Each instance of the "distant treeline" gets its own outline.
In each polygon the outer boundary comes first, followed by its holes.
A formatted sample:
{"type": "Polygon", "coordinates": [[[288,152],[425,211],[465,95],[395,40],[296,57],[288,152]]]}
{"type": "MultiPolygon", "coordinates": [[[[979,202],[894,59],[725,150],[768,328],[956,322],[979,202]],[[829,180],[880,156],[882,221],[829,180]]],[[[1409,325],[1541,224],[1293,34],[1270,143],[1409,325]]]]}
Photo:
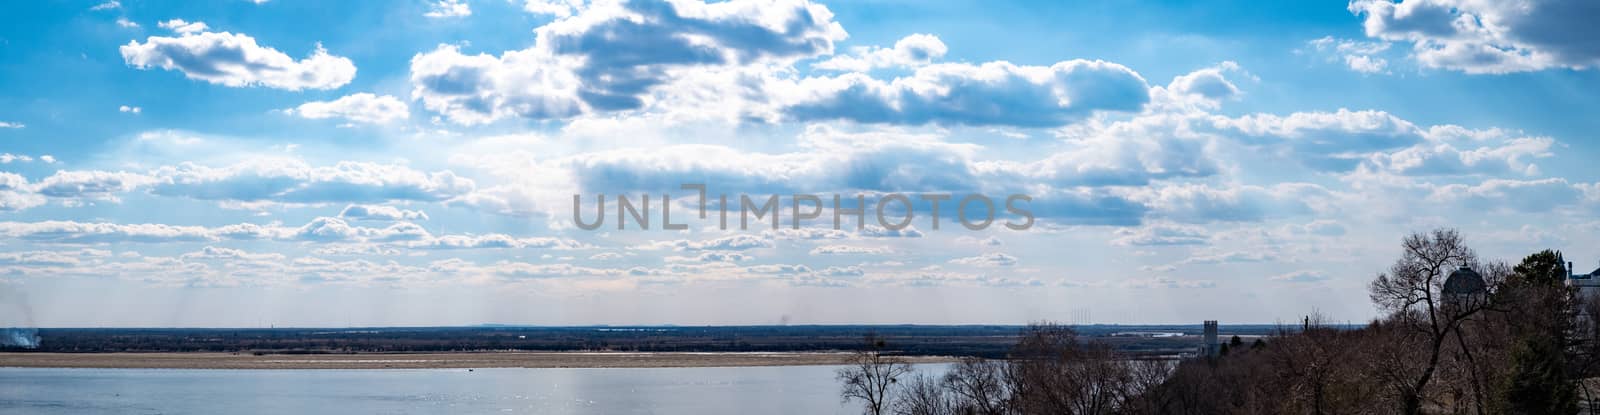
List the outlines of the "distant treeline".
{"type": "MultiPolygon", "coordinates": [[[[1023,326],[987,325],[937,326],[929,325],[842,325],[834,326],[651,326],[531,327],[509,326],[328,329],[320,328],[230,329],[198,328],[40,328],[41,343],[35,352],[220,352],[313,353],[428,352],[493,351],[612,351],[751,352],[860,350],[862,337],[870,333],[888,340],[892,346],[883,352],[895,354],[1001,357],[1016,343],[1023,326]]],[[[1099,338],[1125,352],[1136,354],[1165,354],[1194,351],[1201,326],[1196,325],[1088,325],[1076,327],[1083,336],[1099,338]],[[1129,332],[1186,333],[1186,337],[1117,336],[1129,332]]],[[[1222,326],[1225,334],[1262,335],[1274,332],[1274,326],[1263,325],[1222,326]]]]}

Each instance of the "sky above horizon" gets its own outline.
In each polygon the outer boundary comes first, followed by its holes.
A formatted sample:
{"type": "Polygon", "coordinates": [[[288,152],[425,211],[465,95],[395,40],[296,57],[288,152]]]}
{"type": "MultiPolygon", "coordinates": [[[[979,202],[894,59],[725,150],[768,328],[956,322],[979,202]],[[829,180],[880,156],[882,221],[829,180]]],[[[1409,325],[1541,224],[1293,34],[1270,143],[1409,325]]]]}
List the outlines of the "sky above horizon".
{"type": "Polygon", "coordinates": [[[1559,249],[1585,273],[1600,265],[1600,116],[1600,8],[1583,1],[1370,0],[1309,2],[1047,1],[923,2],[464,0],[382,2],[103,0],[8,3],[0,23],[0,326],[399,326],[501,324],[933,324],[1282,322],[1316,311],[1335,321],[1362,322],[1375,316],[1365,285],[1398,257],[1406,233],[1454,226],[1485,259],[1513,261],[1541,249],[1559,249]],[[1030,195],[1035,227],[968,230],[946,218],[936,230],[923,204],[907,230],[816,221],[776,229],[725,230],[695,216],[688,183],[703,183],[712,195],[870,194],[1030,195]],[[675,230],[615,229],[615,204],[605,228],[583,231],[572,224],[573,195],[672,195],[675,230]]]}

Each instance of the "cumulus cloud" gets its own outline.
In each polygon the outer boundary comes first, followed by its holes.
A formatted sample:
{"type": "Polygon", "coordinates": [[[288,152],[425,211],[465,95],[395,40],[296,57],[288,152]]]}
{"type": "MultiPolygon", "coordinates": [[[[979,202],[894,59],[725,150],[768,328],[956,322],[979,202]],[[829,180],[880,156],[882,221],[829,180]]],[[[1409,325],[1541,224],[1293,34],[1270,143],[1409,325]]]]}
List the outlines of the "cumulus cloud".
{"type": "Polygon", "coordinates": [[[412,98],[422,101],[424,107],[460,124],[478,124],[509,117],[542,119],[570,117],[584,112],[587,107],[578,95],[581,82],[575,71],[580,63],[578,59],[553,56],[538,50],[509,51],[498,57],[486,54],[466,55],[456,45],[441,45],[433,51],[415,55],[411,61],[412,98]]]}
{"type": "Polygon", "coordinates": [[[1111,244],[1119,246],[1156,246],[1179,245],[1200,245],[1208,243],[1210,238],[1203,229],[1195,226],[1158,223],[1136,228],[1122,228],[1115,231],[1116,238],[1112,239],[1111,244]]]}
{"type": "Polygon", "coordinates": [[[135,106],[122,105],[118,107],[119,112],[125,113],[138,114],[142,113],[142,108],[135,106]]]}
{"type": "Polygon", "coordinates": [[[305,225],[295,230],[288,236],[292,239],[322,242],[345,241],[412,241],[433,239],[431,234],[420,226],[409,222],[398,222],[383,228],[375,228],[354,226],[339,218],[327,217],[318,217],[305,225]]]}
{"type": "Polygon", "coordinates": [[[1375,171],[1398,175],[1421,176],[1484,175],[1488,176],[1533,175],[1539,172],[1532,160],[1552,156],[1551,148],[1556,144],[1554,139],[1547,137],[1527,137],[1517,136],[1503,130],[1472,131],[1453,126],[1442,126],[1429,129],[1428,141],[1412,147],[1393,152],[1372,154],[1364,165],[1375,171]],[[1472,138],[1464,140],[1457,138],[1464,135],[1472,138]]]}
{"type": "Polygon", "coordinates": [[[857,73],[828,78],[808,78],[800,82],[800,89],[807,92],[782,110],[796,120],[828,120],[839,119],[865,123],[909,124],[996,125],[1027,127],[1059,126],[1080,120],[1098,111],[1137,111],[1149,101],[1149,86],[1139,74],[1121,65],[1103,61],[1071,60],[1047,66],[1014,65],[1008,62],[990,62],[979,65],[960,63],[936,64],[920,67],[911,76],[885,81],[857,73]]]}
{"type": "Polygon", "coordinates": [[[402,101],[392,96],[367,93],[357,93],[342,97],[332,101],[316,101],[304,103],[293,109],[286,110],[287,113],[310,119],[340,118],[357,122],[376,124],[382,124],[409,118],[409,107],[402,101]]]}
{"type": "Polygon", "coordinates": [[[1213,280],[1182,280],[1164,277],[1156,278],[1139,278],[1126,280],[1121,283],[1121,287],[1133,289],[1154,289],[1158,288],[1177,289],[1214,288],[1218,285],[1213,280]]]}
{"type": "Polygon", "coordinates": [[[55,173],[41,180],[32,187],[40,195],[59,198],[81,198],[116,199],[118,194],[130,191],[153,183],[154,179],[145,175],[127,172],[91,171],[68,171],[64,170],[55,173]]]}
{"type": "Polygon", "coordinates": [[[237,249],[221,247],[207,246],[199,250],[183,254],[178,257],[185,260],[242,260],[265,261],[285,261],[288,257],[279,253],[253,253],[237,249]]]}
{"type": "Polygon", "coordinates": [[[264,159],[217,168],[187,163],[174,166],[165,166],[150,172],[155,181],[149,190],[158,195],[187,197],[201,200],[264,201],[290,203],[369,202],[390,200],[441,201],[467,194],[475,188],[472,180],[460,177],[449,171],[423,172],[399,165],[358,162],[341,162],[331,166],[311,166],[297,159],[264,159]]]}
{"type": "Polygon", "coordinates": [[[823,245],[815,248],[810,251],[810,255],[879,255],[891,252],[888,248],[880,247],[868,247],[845,245],[823,245]]]}
{"type": "Polygon", "coordinates": [[[0,172],[0,212],[22,210],[45,204],[45,198],[38,195],[29,190],[30,186],[26,178],[18,174],[6,172],[0,172]]]}
{"type": "Polygon", "coordinates": [[[1583,198],[1583,190],[1560,177],[1534,180],[1489,179],[1477,184],[1452,184],[1433,187],[1431,192],[1426,200],[1446,206],[1456,206],[1477,211],[1520,212],[1548,212],[1554,207],[1573,204],[1583,198]]]}
{"type": "Polygon", "coordinates": [[[523,9],[530,13],[541,15],[551,15],[557,17],[566,17],[570,16],[574,13],[585,8],[584,0],[523,0],[523,9]]]}
{"type": "Polygon", "coordinates": [[[1173,81],[1166,87],[1169,92],[1181,95],[1191,95],[1214,101],[1218,101],[1235,98],[1243,92],[1223,74],[1225,72],[1241,70],[1237,63],[1229,61],[1210,68],[1206,68],[1175,77],[1173,81]]]}
{"type": "Polygon", "coordinates": [[[1334,112],[1297,112],[1285,115],[1259,113],[1233,118],[1218,116],[1210,117],[1215,131],[1233,136],[1243,143],[1271,149],[1287,157],[1293,157],[1316,169],[1342,171],[1353,169],[1368,155],[1376,152],[1410,147],[1424,141],[1426,132],[1411,122],[1383,111],[1340,109],[1334,112]]]}
{"type": "Polygon", "coordinates": [[[346,206],[340,213],[339,217],[347,219],[358,220],[387,221],[401,221],[428,220],[427,214],[419,210],[408,210],[397,208],[392,206],[351,204],[346,206]]]}
{"type": "Polygon", "coordinates": [[[424,13],[424,16],[432,18],[463,17],[472,15],[471,7],[463,0],[440,0],[431,4],[428,12],[424,13]]]}
{"type": "Polygon", "coordinates": [[[1269,278],[1274,281],[1293,283],[1307,283],[1324,281],[1330,278],[1325,272],[1317,271],[1302,270],[1278,275],[1269,278]]]}
{"type": "Polygon", "coordinates": [[[1046,183],[1060,187],[1085,186],[1125,186],[1144,185],[1157,180],[1177,178],[1198,178],[1211,176],[1220,172],[1219,157],[1211,151],[1213,137],[1195,132],[1189,125],[1190,120],[1185,117],[1165,115],[1151,115],[1118,122],[1084,133],[1070,142],[1068,146],[1037,161],[1022,163],[999,161],[984,164],[985,170],[1014,177],[1018,180],[1046,183]]]}
{"type": "Polygon", "coordinates": [[[652,250],[669,249],[677,251],[705,251],[709,250],[724,251],[739,251],[760,248],[766,248],[774,246],[770,240],[753,235],[745,234],[738,234],[707,240],[687,240],[655,241],[635,247],[638,249],[652,250]]]}
{"type": "Polygon", "coordinates": [[[176,242],[213,240],[217,237],[213,229],[197,226],[183,226],[160,224],[135,224],[89,223],[66,221],[45,221],[41,222],[0,222],[0,234],[6,237],[29,241],[57,243],[107,243],[130,242],[176,242]]]}
{"type": "Polygon", "coordinates": [[[739,253],[722,251],[713,251],[711,252],[704,252],[692,257],[680,256],[667,256],[663,257],[663,261],[670,262],[705,263],[728,263],[746,261],[753,259],[751,256],[739,253]]]}
{"type": "Polygon", "coordinates": [[[950,260],[949,263],[961,265],[974,266],[979,266],[1002,267],[1011,266],[1017,264],[1017,258],[1007,254],[1001,253],[988,253],[980,255],[969,257],[958,258],[950,260]]]}
{"type": "Polygon", "coordinates": [[[36,157],[24,154],[0,153],[0,164],[10,164],[15,162],[20,163],[29,163],[37,161],[47,164],[53,164],[58,161],[51,155],[43,155],[36,157]]]}
{"type": "Polygon", "coordinates": [[[1256,221],[1284,216],[1308,214],[1314,212],[1311,202],[1326,201],[1330,196],[1327,190],[1318,185],[1302,183],[1279,183],[1269,186],[1240,185],[1234,186],[1214,186],[1199,184],[1177,184],[1151,187],[1138,191],[1135,197],[1152,207],[1151,215],[1162,218],[1185,223],[1256,221]]]}
{"type": "Polygon", "coordinates": [[[1559,68],[1588,69],[1600,64],[1600,31],[1593,23],[1600,15],[1600,9],[1585,1],[1543,0],[1518,1],[1428,0],[1396,2],[1389,0],[1352,0],[1348,7],[1351,12],[1363,18],[1363,26],[1367,36],[1388,41],[1412,43],[1414,57],[1422,66],[1462,71],[1474,74],[1497,74],[1559,68]]]}
{"type": "Polygon", "coordinates": [[[850,55],[837,56],[810,66],[815,69],[842,71],[865,72],[876,68],[897,67],[911,67],[925,65],[941,58],[948,52],[948,48],[938,37],[928,34],[913,34],[899,40],[890,48],[875,47],[854,49],[850,55]]]}
{"type": "Polygon", "coordinates": [[[162,28],[167,29],[180,34],[189,34],[203,32],[209,29],[208,25],[202,22],[190,22],[180,19],[172,19],[167,21],[159,22],[158,26],[162,28]]]}
{"type": "Polygon", "coordinates": [[[681,69],[748,64],[771,60],[792,60],[832,53],[833,42],[846,36],[826,7],[799,0],[768,2],[741,0],[715,3],[649,0],[636,2],[595,4],[576,10],[528,2],[530,10],[577,12],[576,16],[557,20],[537,29],[535,46],[494,56],[488,54],[464,55],[457,46],[443,45],[433,51],[416,55],[412,60],[413,98],[423,101],[425,107],[459,123],[476,124],[513,116],[533,119],[564,118],[586,112],[629,110],[644,107],[646,93],[675,77],[681,69]]]}
{"type": "Polygon", "coordinates": [[[426,238],[406,245],[410,247],[424,249],[494,249],[498,248],[539,249],[573,249],[585,247],[580,243],[572,240],[552,237],[541,237],[519,238],[503,234],[485,234],[481,235],[447,235],[434,238],[426,238]]]}
{"type": "Polygon", "coordinates": [[[141,69],[157,68],[182,72],[187,78],[234,87],[258,86],[289,90],[316,89],[333,89],[349,83],[356,75],[356,67],[348,58],[332,55],[318,45],[310,56],[298,61],[276,49],[259,45],[254,37],[228,32],[207,32],[203,23],[190,23],[175,19],[161,24],[179,33],[178,37],[150,36],[145,42],[131,41],[119,49],[126,64],[141,69]]]}
{"type": "Polygon", "coordinates": [[[1352,71],[1369,74],[1384,72],[1388,71],[1388,61],[1378,55],[1389,49],[1391,44],[1387,42],[1371,42],[1347,39],[1340,39],[1327,36],[1306,42],[1312,52],[1326,57],[1329,61],[1342,63],[1352,71]]]}
{"type": "Polygon", "coordinates": [[[25,125],[21,123],[15,122],[0,121],[0,128],[13,129],[20,129],[25,127],[25,125]]]}

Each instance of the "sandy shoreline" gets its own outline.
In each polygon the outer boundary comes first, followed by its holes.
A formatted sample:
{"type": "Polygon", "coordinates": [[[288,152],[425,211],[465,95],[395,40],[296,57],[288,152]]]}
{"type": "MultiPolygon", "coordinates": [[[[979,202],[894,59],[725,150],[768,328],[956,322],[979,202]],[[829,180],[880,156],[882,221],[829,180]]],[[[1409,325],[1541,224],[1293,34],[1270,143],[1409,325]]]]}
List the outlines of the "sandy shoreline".
{"type": "MultiPolygon", "coordinates": [[[[223,369],[434,369],[457,368],[647,368],[836,365],[849,363],[850,353],[675,353],[585,352],[481,352],[477,353],[392,353],[295,355],[256,355],[245,353],[0,353],[0,367],[65,368],[223,369]]],[[[952,362],[953,357],[906,357],[911,363],[935,363],[952,362]]]]}

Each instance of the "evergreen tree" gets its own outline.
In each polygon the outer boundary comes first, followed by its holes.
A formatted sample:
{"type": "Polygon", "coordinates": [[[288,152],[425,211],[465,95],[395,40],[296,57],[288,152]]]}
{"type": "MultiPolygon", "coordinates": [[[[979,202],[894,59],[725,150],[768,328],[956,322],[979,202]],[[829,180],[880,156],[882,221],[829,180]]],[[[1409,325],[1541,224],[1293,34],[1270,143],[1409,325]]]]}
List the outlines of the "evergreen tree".
{"type": "Polygon", "coordinates": [[[1567,272],[1561,252],[1546,250],[1528,256],[1513,269],[1514,273],[1505,292],[1516,306],[1512,309],[1514,321],[1513,332],[1515,345],[1512,351],[1511,365],[1503,390],[1505,402],[1512,413],[1535,414],[1565,414],[1576,413],[1578,408],[1577,386],[1568,374],[1565,348],[1574,312],[1575,298],[1570,288],[1565,285],[1567,272]]]}

